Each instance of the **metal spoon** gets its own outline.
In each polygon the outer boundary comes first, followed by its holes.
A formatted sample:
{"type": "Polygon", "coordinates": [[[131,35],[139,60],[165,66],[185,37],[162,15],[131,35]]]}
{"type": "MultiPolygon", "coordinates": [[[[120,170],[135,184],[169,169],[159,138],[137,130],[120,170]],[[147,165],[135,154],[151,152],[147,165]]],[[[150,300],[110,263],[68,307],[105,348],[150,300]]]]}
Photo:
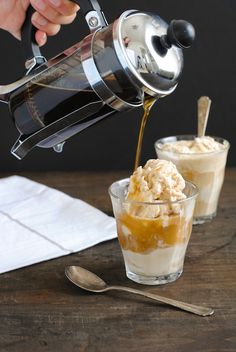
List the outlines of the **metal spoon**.
{"type": "Polygon", "coordinates": [[[65,274],[69,280],[77,286],[85,290],[98,293],[105,292],[111,290],[118,290],[132,293],[146,297],[178,308],[201,316],[205,316],[212,315],[215,311],[211,308],[203,307],[190,304],[164,297],[128,287],[120,286],[108,286],[106,282],[105,282],[99,277],[93,273],[81,267],[77,266],[69,266],[65,268],[65,274]]]}
{"type": "Polygon", "coordinates": [[[198,137],[203,137],[205,134],[207,124],[208,120],[209,113],[211,104],[211,102],[210,98],[206,96],[203,96],[198,99],[198,137]]]}

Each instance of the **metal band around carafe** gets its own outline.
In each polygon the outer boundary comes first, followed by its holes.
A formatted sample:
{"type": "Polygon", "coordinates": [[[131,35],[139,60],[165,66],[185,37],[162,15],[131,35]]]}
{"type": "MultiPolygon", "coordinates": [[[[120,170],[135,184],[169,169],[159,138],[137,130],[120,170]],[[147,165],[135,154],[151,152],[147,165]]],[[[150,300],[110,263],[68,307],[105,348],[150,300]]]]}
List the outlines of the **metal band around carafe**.
{"type": "Polygon", "coordinates": [[[138,106],[131,104],[121,99],[113,93],[103,80],[95,64],[92,54],[92,49],[94,34],[90,34],[83,40],[81,50],[82,66],[87,79],[88,79],[90,85],[95,92],[106,104],[110,106],[114,109],[120,111],[129,110],[134,107],[138,106]]]}

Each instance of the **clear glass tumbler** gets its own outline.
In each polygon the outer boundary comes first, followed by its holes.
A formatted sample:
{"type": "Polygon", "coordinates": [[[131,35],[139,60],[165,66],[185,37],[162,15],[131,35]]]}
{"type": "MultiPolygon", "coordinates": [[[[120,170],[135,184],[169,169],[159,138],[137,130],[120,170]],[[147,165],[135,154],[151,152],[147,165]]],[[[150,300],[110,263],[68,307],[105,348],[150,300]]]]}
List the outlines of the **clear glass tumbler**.
{"type": "Polygon", "coordinates": [[[190,182],[186,182],[186,186],[184,191],[186,198],[175,202],[159,201],[151,203],[147,202],[138,202],[127,200],[126,197],[128,191],[129,179],[124,179],[113,183],[109,189],[113,210],[116,220],[118,236],[123,255],[127,277],[132,280],[141,284],[156,285],[168,283],[176,280],[182,274],[185,255],[192,229],[192,221],[196,197],[198,192],[197,187],[190,182]]]}
{"type": "Polygon", "coordinates": [[[191,141],[195,139],[196,135],[181,135],[179,136],[174,136],[163,138],[155,142],[155,149],[159,159],[163,159],[171,161],[175,164],[178,170],[185,179],[190,181],[197,185],[199,192],[194,213],[194,224],[201,224],[212,219],[216,216],[219,196],[223,184],[228,151],[230,146],[229,142],[222,138],[216,137],[212,137],[218,143],[222,144],[222,149],[218,151],[193,153],[187,153],[164,150],[163,145],[167,143],[174,143],[177,141],[191,141]]]}

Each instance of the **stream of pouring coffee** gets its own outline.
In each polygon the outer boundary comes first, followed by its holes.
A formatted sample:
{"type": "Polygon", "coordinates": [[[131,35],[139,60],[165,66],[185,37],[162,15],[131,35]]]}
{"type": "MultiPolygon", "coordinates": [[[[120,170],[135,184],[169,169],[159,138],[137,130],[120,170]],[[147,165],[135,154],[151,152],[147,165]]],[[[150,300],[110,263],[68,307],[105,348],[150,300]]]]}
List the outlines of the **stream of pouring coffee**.
{"type": "Polygon", "coordinates": [[[141,122],[139,133],[137,146],[136,153],[134,169],[135,170],[138,168],[140,161],[142,145],[144,133],[144,131],[148,117],[149,117],[151,109],[155,102],[156,102],[157,98],[152,97],[148,96],[149,97],[145,97],[143,105],[143,110],[144,110],[141,122]]]}

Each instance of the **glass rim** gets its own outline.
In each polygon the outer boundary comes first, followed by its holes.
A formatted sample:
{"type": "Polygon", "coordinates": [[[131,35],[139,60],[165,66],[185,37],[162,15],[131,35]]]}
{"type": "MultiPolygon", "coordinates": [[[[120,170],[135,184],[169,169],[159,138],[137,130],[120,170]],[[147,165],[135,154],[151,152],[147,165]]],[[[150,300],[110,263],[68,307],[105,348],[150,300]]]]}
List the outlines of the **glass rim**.
{"type": "Polygon", "coordinates": [[[151,202],[141,201],[131,200],[125,199],[125,196],[121,197],[117,195],[112,191],[112,187],[116,184],[120,183],[121,182],[127,182],[127,187],[131,178],[124,178],[126,179],[121,179],[114,182],[109,186],[108,191],[109,195],[114,198],[121,201],[126,204],[146,205],[162,205],[179,204],[188,201],[197,197],[199,193],[199,189],[193,182],[186,180],[185,181],[187,184],[191,186],[193,190],[193,194],[185,198],[173,201],[170,201],[166,200],[151,202]]]}
{"type": "MultiPolygon", "coordinates": [[[[187,152],[180,152],[168,150],[164,150],[158,146],[162,143],[162,145],[167,144],[161,142],[166,139],[178,138],[180,138],[175,141],[186,140],[192,140],[199,136],[192,134],[186,134],[184,135],[175,135],[164,137],[161,138],[156,141],[155,140],[154,146],[156,149],[157,150],[161,151],[178,155],[207,155],[221,153],[229,150],[230,146],[230,142],[222,137],[220,137],[209,135],[205,136],[208,137],[210,137],[214,139],[215,141],[219,142],[220,139],[221,141],[222,139],[223,143],[221,143],[224,147],[223,149],[219,150],[210,151],[204,152],[195,152],[191,153],[187,152]],[[189,138],[191,137],[192,139],[189,138]]],[[[169,142],[172,143],[174,142],[169,142]]]]}

